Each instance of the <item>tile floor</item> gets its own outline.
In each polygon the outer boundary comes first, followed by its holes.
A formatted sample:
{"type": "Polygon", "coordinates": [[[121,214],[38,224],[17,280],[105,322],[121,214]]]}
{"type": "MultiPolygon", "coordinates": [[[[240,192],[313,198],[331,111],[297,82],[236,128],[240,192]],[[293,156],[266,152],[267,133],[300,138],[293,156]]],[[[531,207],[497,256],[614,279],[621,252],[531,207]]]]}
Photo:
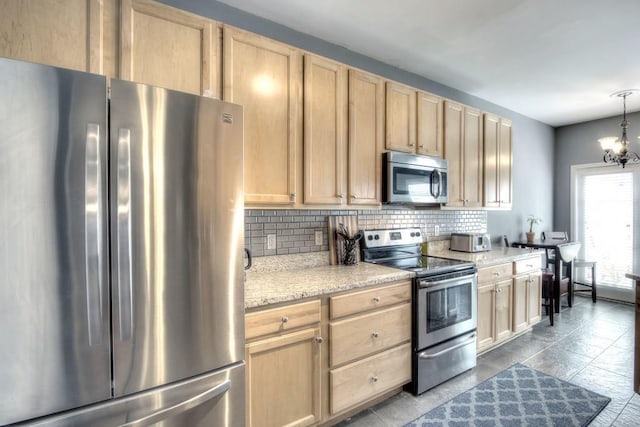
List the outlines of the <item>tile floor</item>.
{"type": "Polygon", "coordinates": [[[546,317],[528,333],[478,357],[477,367],[417,397],[405,392],[399,394],[342,422],[339,426],[355,426],[378,427],[401,426],[515,363],[520,363],[609,397],[611,401],[590,426],[640,426],[640,395],[633,393],[633,370],[634,306],[600,300],[594,305],[589,298],[578,297],[573,307],[564,309],[554,320],[554,327],[550,326],[546,317]]]}

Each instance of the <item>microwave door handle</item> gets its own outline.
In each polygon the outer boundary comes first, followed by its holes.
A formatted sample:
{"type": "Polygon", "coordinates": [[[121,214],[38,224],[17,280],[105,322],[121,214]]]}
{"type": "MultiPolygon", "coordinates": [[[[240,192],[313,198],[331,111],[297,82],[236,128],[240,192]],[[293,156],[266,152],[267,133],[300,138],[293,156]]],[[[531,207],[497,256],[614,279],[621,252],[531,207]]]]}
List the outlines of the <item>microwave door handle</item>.
{"type": "Polygon", "coordinates": [[[435,169],[435,170],[431,172],[430,187],[431,195],[436,199],[440,197],[441,193],[441,188],[442,176],[441,172],[437,169],[435,169]],[[437,181],[436,192],[434,193],[433,189],[434,185],[433,183],[434,179],[434,173],[438,177],[437,181]]]}

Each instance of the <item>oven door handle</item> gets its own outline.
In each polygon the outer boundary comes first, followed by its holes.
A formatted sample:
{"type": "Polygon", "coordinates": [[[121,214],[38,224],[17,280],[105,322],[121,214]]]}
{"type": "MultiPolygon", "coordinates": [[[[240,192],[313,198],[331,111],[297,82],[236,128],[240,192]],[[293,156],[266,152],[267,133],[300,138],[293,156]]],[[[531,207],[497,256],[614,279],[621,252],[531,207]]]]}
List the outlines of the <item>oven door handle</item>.
{"type": "Polygon", "coordinates": [[[449,352],[465,346],[475,342],[476,334],[474,333],[470,338],[464,341],[453,346],[433,354],[429,354],[425,351],[418,354],[419,359],[433,359],[441,356],[449,352]]]}
{"type": "Polygon", "coordinates": [[[474,277],[475,275],[474,273],[473,275],[461,276],[451,278],[443,280],[436,281],[422,280],[418,280],[418,285],[422,288],[436,286],[450,283],[455,282],[467,280],[474,277]]]}

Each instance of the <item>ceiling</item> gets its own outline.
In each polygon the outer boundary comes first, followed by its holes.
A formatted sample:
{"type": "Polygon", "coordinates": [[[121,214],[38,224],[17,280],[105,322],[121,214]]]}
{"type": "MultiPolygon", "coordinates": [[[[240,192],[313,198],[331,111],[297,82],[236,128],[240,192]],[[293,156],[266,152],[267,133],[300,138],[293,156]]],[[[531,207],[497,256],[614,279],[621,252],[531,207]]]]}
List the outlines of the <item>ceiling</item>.
{"type": "MultiPolygon", "coordinates": [[[[609,94],[625,89],[640,88],[640,0],[351,0],[218,0],[228,5],[346,48],[486,100],[553,126],[558,126],[618,115],[622,113],[622,101],[609,94]]],[[[640,92],[627,99],[628,111],[640,111],[640,92]]]]}

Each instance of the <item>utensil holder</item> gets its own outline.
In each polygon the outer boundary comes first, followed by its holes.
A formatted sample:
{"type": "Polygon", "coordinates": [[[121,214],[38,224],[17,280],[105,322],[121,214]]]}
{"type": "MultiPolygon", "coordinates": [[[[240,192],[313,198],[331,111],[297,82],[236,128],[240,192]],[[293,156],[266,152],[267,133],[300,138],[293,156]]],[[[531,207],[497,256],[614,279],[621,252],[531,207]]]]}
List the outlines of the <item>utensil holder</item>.
{"type": "Polygon", "coordinates": [[[357,256],[357,243],[358,239],[343,239],[343,252],[342,263],[345,265],[354,265],[358,263],[357,256]]]}

